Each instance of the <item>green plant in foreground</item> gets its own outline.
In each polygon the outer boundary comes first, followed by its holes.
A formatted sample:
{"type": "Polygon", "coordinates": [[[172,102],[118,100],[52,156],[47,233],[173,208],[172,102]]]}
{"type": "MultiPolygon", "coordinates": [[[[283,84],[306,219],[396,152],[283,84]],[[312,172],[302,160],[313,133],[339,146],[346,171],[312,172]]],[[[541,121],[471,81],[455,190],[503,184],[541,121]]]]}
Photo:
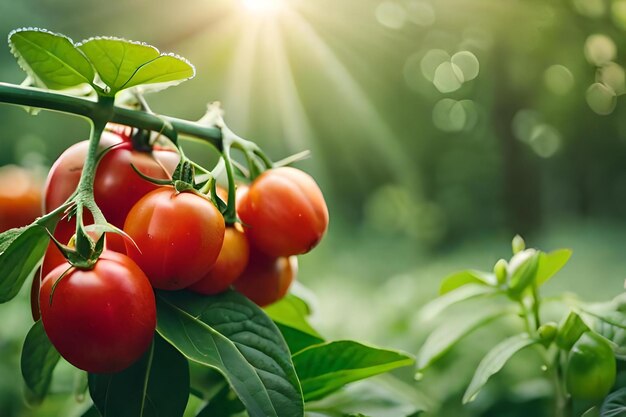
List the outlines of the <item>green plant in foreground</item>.
{"type": "MultiPolygon", "coordinates": [[[[12,300],[41,263],[51,239],[69,264],[52,270],[42,284],[39,303],[50,303],[40,310],[44,317],[33,325],[24,342],[21,363],[28,401],[34,404],[44,400],[61,356],[55,347],[63,344],[67,360],[84,368],[115,370],[115,374],[87,372],[76,369],[79,395],[87,389],[94,404],[86,403],[84,416],[136,417],[145,416],[177,417],[190,412],[197,416],[233,415],[298,417],[309,411],[331,416],[352,414],[322,400],[349,383],[415,363],[411,355],[373,347],[352,341],[327,341],[306,322],[310,307],[293,293],[264,309],[233,289],[209,296],[156,284],[155,277],[133,272],[137,281],[149,279],[155,290],[155,303],[144,303],[152,309],[140,327],[152,334],[155,313],[157,320],[153,340],[143,355],[129,366],[126,358],[114,367],[80,350],[80,333],[67,336],[71,329],[87,329],[107,319],[110,310],[98,312],[96,303],[76,312],[77,303],[67,295],[81,290],[80,280],[108,279],[102,271],[116,263],[137,271],[127,256],[105,251],[105,236],[124,235],[127,250],[135,244],[125,231],[134,228],[110,223],[94,198],[96,170],[103,158],[99,140],[110,122],[134,127],[133,139],[144,138],[142,149],[167,137],[167,145],[176,151],[181,161],[168,180],[149,178],[137,170],[137,175],[169,190],[173,200],[191,199],[218,210],[223,219],[219,235],[207,237],[222,242],[225,226],[237,226],[235,178],[252,183],[266,172],[298,160],[301,154],[273,163],[256,143],[238,137],[225,125],[220,108],[213,105],[200,121],[193,122],[151,113],[142,94],[182,82],[195,76],[194,66],[181,57],[161,53],[152,46],[115,38],[93,38],[77,43],[62,35],[36,29],[19,29],[8,35],[11,50],[28,76],[24,86],[0,83],[0,102],[23,106],[35,114],[40,109],[62,112],[86,118],[92,126],[87,152],[76,189],[66,201],[28,226],[0,233],[0,303],[12,300]],[[179,138],[204,142],[220,156],[220,162],[210,171],[187,158],[179,138]],[[75,221],[75,234],[68,243],[53,238],[56,227],[70,220],[75,221]],[[216,178],[223,170],[227,176],[228,194],[224,201],[217,195],[216,178]],[[45,319],[53,313],[55,344],[51,343],[45,319]],[[242,153],[246,164],[235,163],[230,155],[233,149],[242,153]],[[198,410],[186,410],[191,396],[195,397],[198,410]],[[49,312],[69,304],[62,314],[49,312]]],[[[315,182],[298,173],[297,182],[306,183],[307,192],[298,194],[305,206],[308,192],[317,211],[307,219],[317,222],[310,228],[273,226],[296,252],[284,253],[282,248],[273,248],[272,256],[286,257],[304,253],[319,241],[328,221],[324,200],[315,190],[315,182]],[[299,234],[297,241],[289,242],[290,233],[299,234]]],[[[99,331],[90,331],[89,347],[113,354],[107,344],[131,337],[128,332],[113,333],[117,323],[107,322],[107,340],[98,340],[99,331]]],[[[104,282],[113,294],[123,281],[119,267],[111,274],[116,282],[104,282]]],[[[271,213],[251,212],[260,230],[271,213]]],[[[121,312],[124,303],[102,303],[121,312]]],[[[101,292],[92,291],[88,295],[100,303],[101,292]]],[[[150,286],[141,296],[151,298],[150,286]]],[[[114,153],[117,143],[103,151],[114,153]]],[[[144,198],[137,205],[151,205],[144,198]]],[[[198,234],[203,228],[188,229],[198,234]]],[[[285,217],[302,218],[297,214],[285,217]]]]}
{"type": "Polygon", "coordinates": [[[421,316],[429,320],[452,306],[462,309],[464,303],[470,300],[485,300],[480,311],[475,311],[452,323],[444,323],[431,333],[418,354],[418,375],[425,371],[467,335],[503,317],[520,317],[520,332],[500,342],[487,353],[478,366],[463,396],[463,404],[473,402],[490,378],[501,370],[516,353],[527,348],[535,348],[541,359],[541,368],[553,387],[554,416],[595,415],[608,417],[622,415],[626,407],[626,388],[616,386],[617,361],[624,358],[623,350],[626,343],[626,310],[623,295],[604,303],[585,303],[570,295],[559,297],[541,298],[540,288],[567,264],[572,250],[562,249],[547,253],[534,249],[526,249],[524,240],[517,235],[512,241],[513,257],[508,261],[501,259],[494,265],[493,272],[470,270],[460,271],[445,278],[440,285],[440,297],[427,304],[421,311],[421,316]],[[565,315],[558,324],[554,321],[544,321],[544,307],[548,302],[561,304],[565,309],[565,315]],[[495,305],[488,301],[496,298],[509,301],[495,305]]]}

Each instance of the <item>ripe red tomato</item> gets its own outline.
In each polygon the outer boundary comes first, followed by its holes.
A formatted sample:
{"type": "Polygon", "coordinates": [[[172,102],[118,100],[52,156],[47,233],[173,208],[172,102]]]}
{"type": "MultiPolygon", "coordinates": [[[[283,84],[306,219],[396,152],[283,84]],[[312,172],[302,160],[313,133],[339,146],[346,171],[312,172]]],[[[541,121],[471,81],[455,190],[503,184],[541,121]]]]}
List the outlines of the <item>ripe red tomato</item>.
{"type": "MultiPolygon", "coordinates": [[[[106,149],[114,145],[99,162],[94,183],[94,190],[95,200],[108,222],[119,228],[123,227],[126,216],[134,204],[147,193],[159,187],[142,178],[132,169],[131,164],[146,176],[161,179],[167,179],[174,171],[180,158],[177,153],[169,150],[154,150],[151,154],[134,150],[131,143],[118,134],[104,131],[100,144],[101,149],[106,149]]],[[[49,173],[45,189],[45,211],[49,212],[64,203],[74,191],[79,181],[89,142],[85,141],[76,144],[67,149],[55,162],[49,173]]],[[[120,238],[114,244],[122,251],[124,246],[120,238]]],[[[93,221],[90,215],[85,218],[86,225],[93,221]]]]}
{"type": "Polygon", "coordinates": [[[297,274],[298,265],[296,256],[274,258],[259,252],[252,247],[248,265],[244,271],[234,284],[235,289],[243,294],[261,307],[269,305],[281,299],[286,295],[291,284],[297,274]]]}
{"type": "Polygon", "coordinates": [[[41,186],[40,182],[36,180],[34,175],[29,170],[10,165],[0,168],[0,232],[13,228],[24,226],[32,223],[35,219],[41,215],[41,186]]]}
{"type": "Polygon", "coordinates": [[[128,254],[144,271],[155,288],[170,290],[182,289],[198,281],[207,274],[216,261],[224,240],[225,224],[222,215],[211,201],[191,192],[177,193],[172,186],[159,188],[147,194],[133,206],[126,219],[124,230],[134,241],[141,252],[127,241],[126,246],[128,254]]]}
{"type": "Polygon", "coordinates": [[[156,305],[153,291],[146,276],[140,268],[127,256],[106,250],[91,270],[72,269],[58,282],[51,301],[50,296],[53,285],[70,264],[60,265],[44,278],[39,296],[43,326],[52,343],[62,356],[76,367],[92,373],[112,373],[122,371],[142,356],[151,343],[156,325],[156,305]]]}
{"type": "Polygon", "coordinates": [[[329,219],[327,207],[322,194],[315,181],[307,174],[294,168],[283,167],[266,171],[255,180],[241,198],[237,213],[246,227],[246,232],[252,244],[261,251],[273,257],[297,255],[306,253],[318,244],[327,229],[329,219]]]}
{"type": "Polygon", "coordinates": [[[242,231],[233,226],[225,229],[224,241],[216,262],[207,274],[199,281],[189,287],[189,289],[195,292],[208,295],[217,294],[226,290],[242,273],[247,266],[249,255],[249,245],[246,237],[242,231]]]}

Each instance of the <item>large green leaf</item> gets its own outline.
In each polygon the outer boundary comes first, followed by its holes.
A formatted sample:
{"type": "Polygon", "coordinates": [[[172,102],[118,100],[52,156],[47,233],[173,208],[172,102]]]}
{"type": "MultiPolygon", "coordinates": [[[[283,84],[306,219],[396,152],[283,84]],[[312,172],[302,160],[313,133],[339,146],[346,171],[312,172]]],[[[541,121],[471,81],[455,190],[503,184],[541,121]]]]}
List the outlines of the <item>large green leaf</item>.
{"type": "Polygon", "coordinates": [[[284,337],[293,355],[306,347],[325,342],[323,338],[316,330],[311,327],[306,318],[309,314],[309,308],[305,301],[294,295],[290,294],[278,302],[266,307],[265,311],[268,315],[277,325],[284,337]]]}
{"type": "Polygon", "coordinates": [[[195,73],[194,67],[186,60],[177,56],[162,54],[155,47],[141,43],[115,38],[98,37],[83,41],[78,46],[91,61],[101,79],[110,89],[112,95],[122,90],[144,84],[165,84],[172,85],[193,77],[195,73]]]}
{"type": "Polygon", "coordinates": [[[467,284],[474,284],[492,286],[494,286],[498,283],[494,274],[475,270],[464,270],[452,274],[443,279],[441,283],[439,293],[443,295],[467,284]]]}
{"type": "Polygon", "coordinates": [[[155,336],[154,342],[142,358],[129,368],[117,374],[89,374],[89,390],[94,403],[103,417],[170,417],[183,415],[189,396],[189,368],[187,360],[173,347],[159,336],[155,336]]]}
{"type": "Polygon", "coordinates": [[[483,359],[480,363],[463,397],[463,403],[465,404],[473,401],[491,376],[499,372],[513,355],[524,348],[539,343],[539,340],[531,338],[526,334],[521,334],[509,338],[494,347],[483,359]]]}
{"type": "Polygon", "coordinates": [[[231,394],[233,393],[229,385],[225,385],[221,390],[217,392],[201,410],[196,417],[213,417],[217,416],[224,417],[228,417],[236,415],[245,411],[245,407],[237,397],[232,398],[231,394]]]}
{"type": "Polygon", "coordinates": [[[69,88],[84,84],[91,84],[94,78],[94,72],[92,66],[83,54],[76,49],[71,39],[59,34],[52,33],[43,29],[23,28],[11,32],[9,36],[9,42],[11,50],[17,59],[19,64],[40,86],[60,90],[69,88]]]}
{"type": "Polygon", "coordinates": [[[501,317],[512,313],[513,311],[500,308],[489,308],[472,311],[469,311],[462,315],[446,321],[433,331],[422,346],[418,355],[418,370],[422,371],[429,366],[446,353],[458,342],[464,337],[481,327],[501,317]]]}
{"type": "Polygon", "coordinates": [[[538,286],[542,285],[546,282],[567,264],[572,254],[572,250],[568,249],[560,249],[548,253],[540,252],[538,267],[536,275],[536,282],[538,286]]]}
{"type": "Polygon", "coordinates": [[[305,401],[318,399],[339,389],[349,383],[389,371],[401,367],[412,365],[415,359],[404,353],[367,346],[353,341],[335,341],[309,347],[294,355],[293,359],[303,390],[305,401]]]}
{"type": "Polygon", "coordinates": [[[41,226],[35,224],[24,228],[10,230],[0,235],[0,277],[0,303],[7,302],[16,296],[26,279],[34,270],[45,254],[49,239],[45,229],[41,226]]]}
{"type": "Polygon", "coordinates": [[[41,321],[37,321],[31,328],[26,337],[23,347],[21,358],[21,370],[28,392],[28,400],[34,403],[39,403],[44,399],[48,391],[52,378],[53,372],[60,358],[59,354],[49,340],[45,332],[41,321]]]}
{"type": "Polygon", "coordinates": [[[561,349],[568,350],[572,348],[576,341],[580,338],[582,334],[589,330],[589,328],[576,311],[570,311],[566,319],[560,324],[556,339],[556,343],[561,349]]]}
{"type": "Polygon", "coordinates": [[[189,292],[159,292],[157,299],[158,321],[157,331],[190,360],[217,370],[224,375],[245,406],[251,417],[297,417],[303,415],[303,401],[300,387],[287,345],[273,322],[259,307],[237,292],[229,291],[216,296],[203,296],[189,292]]]}

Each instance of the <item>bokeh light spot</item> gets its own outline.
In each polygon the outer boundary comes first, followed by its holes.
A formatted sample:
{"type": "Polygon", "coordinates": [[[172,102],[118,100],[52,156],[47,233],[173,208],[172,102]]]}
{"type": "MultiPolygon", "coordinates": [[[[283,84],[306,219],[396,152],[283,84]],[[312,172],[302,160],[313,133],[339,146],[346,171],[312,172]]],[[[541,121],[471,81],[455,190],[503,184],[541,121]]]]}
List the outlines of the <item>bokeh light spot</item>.
{"type": "Polygon", "coordinates": [[[605,1],[603,0],[573,0],[573,4],[576,11],[580,14],[588,17],[595,18],[600,17],[604,15],[606,10],[605,1]]]}
{"type": "Polygon", "coordinates": [[[375,12],[376,18],[381,25],[393,29],[399,29],[403,27],[406,21],[407,17],[405,9],[398,3],[391,1],[384,1],[378,5],[375,12]]]}
{"type": "Polygon", "coordinates": [[[446,132],[458,132],[470,129],[476,125],[478,115],[475,104],[470,100],[464,100],[458,101],[448,98],[444,98],[436,103],[433,109],[433,124],[440,130],[446,132]]]}
{"type": "Polygon", "coordinates": [[[406,12],[408,20],[416,25],[425,27],[430,26],[435,23],[436,17],[434,10],[431,4],[424,1],[419,1],[415,0],[407,2],[406,7],[406,12]]]}
{"type": "Polygon", "coordinates": [[[596,113],[602,115],[607,115],[612,113],[616,105],[616,95],[612,88],[601,83],[593,83],[588,89],[586,93],[586,100],[591,109],[596,113]]]}
{"type": "Polygon", "coordinates": [[[599,81],[608,86],[618,95],[624,94],[626,91],[626,75],[623,67],[618,64],[611,62],[599,69],[598,73],[599,77],[599,81]]]}
{"type": "Polygon", "coordinates": [[[574,87],[574,78],[570,70],[566,67],[562,65],[552,65],[544,72],[544,82],[549,91],[558,95],[565,95],[574,87]]]}
{"type": "Polygon", "coordinates": [[[433,82],[435,78],[435,73],[438,67],[443,63],[450,60],[450,55],[446,51],[439,49],[430,49],[424,56],[421,61],[421,69],[424,76],[428,81],[433,82]]]}
{"type": "Polygon", "coordinates": [[[626,29],[626,0],[614,0],[611,6],[611,13],[612,19],[616,26],[620,27],[622,29],[626,29]]]}
{"type": "Polygon", "coordinates": [[[442,93],[450,93],[459,89],[462,85],[464,81],[463,74],[460,68],[451,62],[446,61],[440,64],[436,69],[433,83],[437,89],[442,93]]]}
{"type": "Polygon", "coordinates": [[[460,69],[463,75],[463,80],[466,82],[474,79],[478,76],[479,72],[479,62],[477,58],[474,54],[469,51],[460,51],[453,55],[451,59],[451,63],[460,69]]]}
{"type": "Polygon", "coordinates": [[[561,146],[561,136],[557,129],[550,125],[546,124],[540,124],[535,126],[530,137],[529,143],[534,152],[539,156],[543,158],[548,158],[554,155],[558,151],[561,146]]]}
{"type": "Polygon", "coordinates": [[[585,43],[584,48],[585,56],[589,63],[597,66],[601,66],[611,61],[613,61],[617,53],[617,48],[613,40],[608,36],[601,34],[593,34],[588,37],[585,43]]]}

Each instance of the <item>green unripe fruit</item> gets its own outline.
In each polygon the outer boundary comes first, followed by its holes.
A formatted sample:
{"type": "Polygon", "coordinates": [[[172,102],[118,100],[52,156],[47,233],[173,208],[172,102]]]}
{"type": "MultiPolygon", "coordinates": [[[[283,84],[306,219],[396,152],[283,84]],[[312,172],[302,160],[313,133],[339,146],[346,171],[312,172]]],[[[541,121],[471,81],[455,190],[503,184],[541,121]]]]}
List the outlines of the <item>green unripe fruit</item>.
{"type": "Polygon", "coordinates": [[[541,340],[542,344],[547,347],[552,343],[555,338],[557,334],[558,328],[557,324],[553,322],[549,322],[538,328],[538,334],[541,340]]]}
{"type": "Polygon", "coordinates": [[[616,374],[616,360],[613,350],[608,341],[597,334],[592,332],[585,332],[574,345],[569,355],[566,372],[566,385],[569,392],[576,399],[596,401],[604,398],[609,393],[615,382],[616,374]]]}

